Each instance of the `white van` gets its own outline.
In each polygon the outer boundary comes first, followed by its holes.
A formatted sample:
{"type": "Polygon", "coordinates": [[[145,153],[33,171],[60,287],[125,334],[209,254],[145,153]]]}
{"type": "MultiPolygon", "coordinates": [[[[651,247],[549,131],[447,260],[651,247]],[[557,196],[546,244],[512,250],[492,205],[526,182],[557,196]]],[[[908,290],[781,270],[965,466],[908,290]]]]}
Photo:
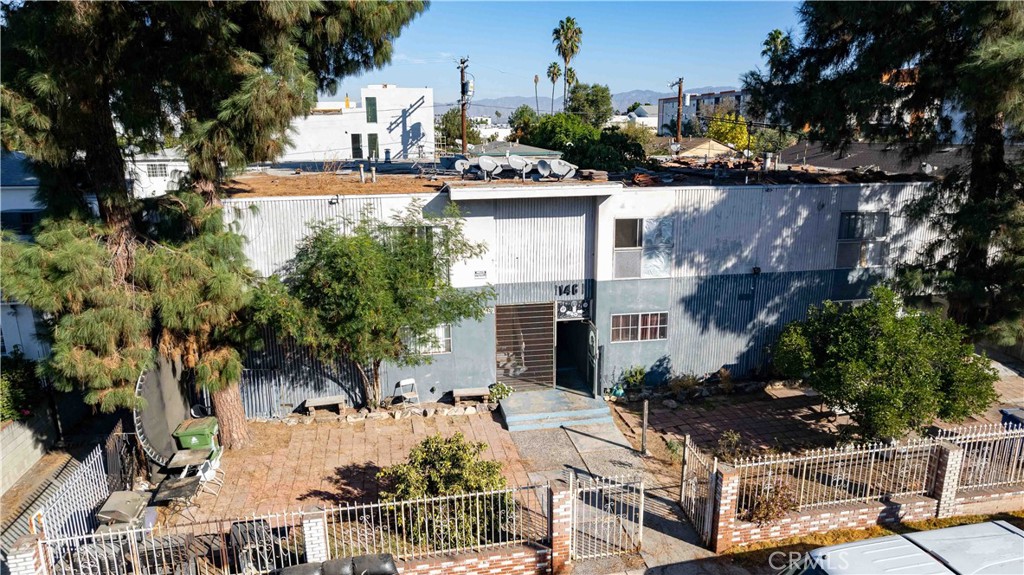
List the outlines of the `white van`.
{"type": "Polygon", "coordinates": [[[779,573],[781,575],[1024,575],[1024,531],[1002,521],[984,523],[883,537],[815,549],[779,573]]]}

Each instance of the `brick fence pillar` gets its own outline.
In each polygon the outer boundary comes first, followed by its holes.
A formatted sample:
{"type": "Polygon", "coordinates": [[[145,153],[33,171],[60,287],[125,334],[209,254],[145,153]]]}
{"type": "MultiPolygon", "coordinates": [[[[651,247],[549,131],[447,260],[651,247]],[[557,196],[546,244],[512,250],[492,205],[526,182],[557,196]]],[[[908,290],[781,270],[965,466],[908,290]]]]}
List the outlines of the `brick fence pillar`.
{"type": "Polygon", "coordinates": [[[959,488],[959,482],[964,455],[963,448],[950,442],[945,441],[935,444],[936,466],[932,494],[937,501],[936,518],[943,518],[950,517],[956,514],[956,499],[959,488]]]}
{"type": "Polygon", "coordinates": [[[554,575],[558,575],[569,572],[570,550],[573,525],[573,505],[574,493],[566,483],[562,481],[552,482],[549,492],[550,507],[551,511],[550,516],[549,532],[551,545],[551,571],[554,575]]]}
{"type": "Polygon", "coordinates": [[[37,536],[32,534],[28,534],[17,539],[8,554],[7,559],[10,575],[37,575],[43,573],[42,564],[39,557],[39,540],[37,536]]]}
{"type": "Polygon", "coordinates": [[[307,563],[320,563],[328,560],[326,522],[326,512],[314,508],[305,510],[302,520],[302,528],[305,551],[305,559],[307,563]]]}
{"type": "Polygon", "coordinates": [[[719,463],[717,472],[715,476],[715,488],[712,494],[712,519],[711,524],[714,528],[712,543],[712,551],[719,553],[728,549],[734,545],[733,538],[733,533],[736,520],[736,513],[739,491],[740,478],[737,470],[730,465],[719,463]]]}

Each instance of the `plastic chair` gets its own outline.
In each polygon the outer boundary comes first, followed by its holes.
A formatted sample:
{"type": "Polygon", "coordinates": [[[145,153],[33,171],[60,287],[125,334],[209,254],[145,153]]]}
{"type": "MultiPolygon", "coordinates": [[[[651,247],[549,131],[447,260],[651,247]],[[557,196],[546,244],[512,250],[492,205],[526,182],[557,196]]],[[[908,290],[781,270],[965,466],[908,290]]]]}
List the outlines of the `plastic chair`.
{"type": "Polygon", "coordinates": [[[218,487],[223,487],[223,480],[218,477],[217,470],[212,467],[212,463],[208,460],[199,466],[197,474],[200,478],[201,485],[201,489],[210,493],[216,495],[218,490],[213,489],[210,485],[214,485],[218,487]]]}

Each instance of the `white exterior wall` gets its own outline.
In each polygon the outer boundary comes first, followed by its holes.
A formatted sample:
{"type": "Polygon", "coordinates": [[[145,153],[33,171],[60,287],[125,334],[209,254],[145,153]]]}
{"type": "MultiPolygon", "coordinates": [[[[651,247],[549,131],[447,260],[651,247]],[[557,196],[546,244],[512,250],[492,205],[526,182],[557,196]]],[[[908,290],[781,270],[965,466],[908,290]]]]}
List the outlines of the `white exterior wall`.
{"type": "Polygon", "coordinates": [[[152,159],[147,158],[130,161],[128,168],[128,176],[133,182],[133,193],[136,198],[148,198],[162,196],[169,192],[177,190],[179,181],[187,174],[189,169],[187,161],[180,158],[152,159]],[[165,166],[166,176],[150,176],[148,166],[161,164],[165,166]]]}
{"type": "Polygon", "coordinates": [[[902,213],[908,202],[925,190],[926,184],[906,184],[703,187],[627,189],[604,200],[598,208],[596,238],[596,280],[615,280],[613,264],[615,219],[671,217],[674,221],[674,242],[671,277],[684,277],[750,273],[757,266],[764,273],[834,270],[840,216],[843,211],[889,211],[890,265],[912,260],[924,245],[935,238],[935,232],[927,228],[911,226],[902,213]]]}
{"type": "Polygon", "coordinates": [[[378,134],[379,159],[385,159],[385,150],[390,150],[391,159],[416,159],[422,144],[424,157],[432,157],[434,152],[434,111],[433,90],[429,88],[403,88],[392,85],[371,85],[360,90],[360,101],[347,108],[337,102],[326,102],[318,108],[331,112],[314,114],[294,121],[289,136],[291,144],[279,161],[326,163],[353,160],[352,135],[360,133],[363,159],[369,157],[369,133],[378,134]],[[376,97],[377,119],[376,123],[368,123],[366,113],[366,97],[376,97]]]}
{"type": "Polygon", "coordinates": [[[37,210],[42,208],[34,201],[34,195],[36,191],[36,187],[19,186],[17,187],[4,187],[0,193],[0,210],[7,211],[14,211],[37,210]]]}
{"type": "MultiPolygon", "coordinates": [[[[660,135],[675,135],[662,132],[661,126],[669,124],[676,119],[677,114],[678,102],[678,98],[659,99],[658,110],[658,115],[656,129],[660,135]]],[[[684,125],[692,119],[696,113],[695,97],[690,94],[684,94],[684,99],[682,115],[682,121],[684,125]]]]}

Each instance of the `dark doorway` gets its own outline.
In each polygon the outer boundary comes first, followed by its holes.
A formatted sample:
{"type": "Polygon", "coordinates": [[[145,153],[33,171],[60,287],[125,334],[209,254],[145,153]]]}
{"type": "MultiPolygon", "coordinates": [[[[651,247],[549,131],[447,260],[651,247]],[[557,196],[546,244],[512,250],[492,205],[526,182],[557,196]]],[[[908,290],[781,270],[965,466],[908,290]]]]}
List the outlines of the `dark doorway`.
{"type": "Polygon", "coordinates": [[[582,320],[557,322],[556,373],[556,386],[560,389],[577,392],[587,395],[592,395],[589,375],[588,344],[588,326],[586,321],[582,320]]]}

